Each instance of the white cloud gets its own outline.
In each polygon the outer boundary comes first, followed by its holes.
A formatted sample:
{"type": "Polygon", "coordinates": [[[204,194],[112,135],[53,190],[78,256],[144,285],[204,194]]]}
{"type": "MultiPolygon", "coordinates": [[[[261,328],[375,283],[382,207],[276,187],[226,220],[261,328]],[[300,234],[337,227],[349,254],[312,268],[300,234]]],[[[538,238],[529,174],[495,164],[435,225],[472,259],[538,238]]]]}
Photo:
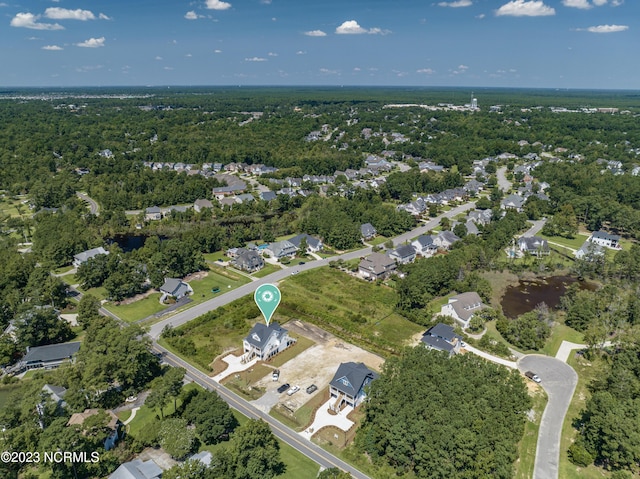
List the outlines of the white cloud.
{"type": "Polygon", "coordinates": [[[272,2],[272,0],[260,0],[260,3],[266,5],[270,5],[272,2]]]}
{"type": "Polygon", "coordinates": [[[206,7],[207,9],[216,10],[225,10],[230,9],[232,5],[230,3],[219,0],[206,0],[206,7]]]}
{"type": "Polygon", "coordinates": [[[43,50],[52,51],[59,51],[63,50],[63,48],[57,45],[46,45],[42,47],[43,50]]]}
{"type": "Polygon", "coordinates": [[[266,62],[267,60],[266,58],[260,57],[252,57],[250,58],[245,58],[245,62],[266,62]]]}
{"type": "Polygon", "coordinates": [[[63,26],[56,23],[53,24],[49,23],[42,23],[38,22],[40,16],[29,13],[24,13],[20,12],[22,13],[17,13],[15,17],[11,20],[10,25],[13,27],[27,28],[37,30],[62,30],[65,28],[63,26]]]}
{"type": "Polygon", "coordinates": [[[44,15],[46,18],[58,20],[78,20],[82,21],[93,20],[97,17],[89,10],[83,10],[79,9],[73,10],[57,7],[51,7],[46,9],[44,15]]]}
{"type": "Polygon", "coordinates": [[[339,74],[339,71],[335,70],[331,70],[326,68],[320,68],[319,71],[320,73],[328,75],[335,75],[339,74]]]}
{"type": "Polygon", "coordinates": [[[196,11],[188,11],[184,16],[185,19],[192,20],[196,20],[198,19],[198,15],[194,12],[196,11]]]}
{"type": "Polygon", "coordinates": [[[327,35],[324,31],[320,30],[314,30],[310,31],[304,32],[305,35],[313,37],[323,37],[327,35]]]}
{"type": "Polygon", "coordinates": [[[446,2],[439,2],[437,6],[444,7],[456,8],[472,6],[473,2],[470,0],[456,0],[458,1],[446,2]]]}
{"type": "Polygon", "coordinates": [[[223,50],[217,49],[213,51],[215,52],[214,53],[218,54],[223,52],[221,51],[223,50]]]}
{"type": "Polygon", "coordinates": [[[582,9],[588,9],[592,8],[593,5],[590,4],[588,0],[562,0],[562,4],[567,7],[582,9]]]}
{"type": "Polygon", "coordinates": [[[431,75],[432,74],[436,72],[433,69],[429,68],[425,68],[415,71],[418,73],[431,75]]]}
{"type": "Polygon", "coordinates": [[[484,19],[486,15],[483,13],[478,15],[474,18],[480,19],[484,19]]]}
{"type": "Polygon", "coordinates": [[[359,25],[357,21],[353,20],[343,22],[340,26],[336,28],[335,34],[380,34],[384,35],[385,34],[392,33],[388,30],[383,30],[379,28],[375,27],[367,30],[359,25]]]}
{"type": "Polygon", "coordinates": [[[164,68],[163,66],[163,69],[169,71],[174,70],[174,68],[169,66],[165,66],[164,68]]]}
{"type": "Polygon", "coordinates": [[[156,55],[155,60],[160,61],[164,60],[163,59],[163,57],[159,56],[157,56],[156,55]]]}
{"type": "Polygon", "coordinates": [[[601,25],[597,26],[592,26],[587,28],[586,31],[593,33],[612,33],[625,31],[629,29],[629,27],[625,25],[601,25]]]}
{"type": "Polygon", "coordinates": [[[83,42],[77,43],[76,46],[86,48],[97,48],[104,47],[105,45],[105,37],[102,37],[98,38],[91,38],[83,42]]]}
{"type": "Polygon", "coordinates": [[[533,17],[542,16],[548,16],[555,15],[555,9],[544,4],[543,0],[534,0],[530,1],[520,0],[513,0],[503,5],[495,12],[496,16],[529,16],[533,17]]]}
{"type": "Polygon", "coordinates": [[[112,18],[103,13],[100,13],[99,15],[99,19],[104,20],[112,20],[112,18]]]}
{"type": "Polygon", "coordinates": [[[300,50],[296,52],[296,55],[304,55],[308,52],[300,50]]]}
{"type": "Polygon", "coordinates": [[[273,57],[277,57],[278,55],[278,54],[274,52],[270,52],[269,51],[268,56],[273,57]]]}

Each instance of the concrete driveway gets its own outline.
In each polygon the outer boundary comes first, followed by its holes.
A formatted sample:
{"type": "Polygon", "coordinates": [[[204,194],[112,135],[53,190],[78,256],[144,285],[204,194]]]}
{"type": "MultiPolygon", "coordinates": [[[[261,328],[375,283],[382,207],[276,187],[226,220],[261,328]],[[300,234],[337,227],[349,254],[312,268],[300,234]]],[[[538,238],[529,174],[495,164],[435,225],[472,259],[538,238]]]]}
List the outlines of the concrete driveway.
{"type": "Polygon", "coordinates": [[[541,378],[541,385],[548,394],[548,402],[542,417],[539,431],[533,479],[558,479],[559,469],[560,441],[563,423],[577,384],[578,378],[576,372],[564,362],[554,358],[538,355],[529,355],[522,358],[518,363],[519,370],[523,372],[531,370],[541,378]]]}

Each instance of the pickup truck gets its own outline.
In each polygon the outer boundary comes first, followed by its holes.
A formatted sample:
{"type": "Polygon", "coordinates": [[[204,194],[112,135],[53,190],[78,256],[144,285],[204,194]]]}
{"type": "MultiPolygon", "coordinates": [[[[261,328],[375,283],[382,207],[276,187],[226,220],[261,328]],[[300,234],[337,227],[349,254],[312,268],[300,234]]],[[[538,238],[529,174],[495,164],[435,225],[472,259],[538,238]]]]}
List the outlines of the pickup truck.
{"type": "Polygon", "coordinates": [[[287,395],[290,396],[291,396],[297,392],[300,388],[299,386],[293,386],[287,391],[287,395]]]}

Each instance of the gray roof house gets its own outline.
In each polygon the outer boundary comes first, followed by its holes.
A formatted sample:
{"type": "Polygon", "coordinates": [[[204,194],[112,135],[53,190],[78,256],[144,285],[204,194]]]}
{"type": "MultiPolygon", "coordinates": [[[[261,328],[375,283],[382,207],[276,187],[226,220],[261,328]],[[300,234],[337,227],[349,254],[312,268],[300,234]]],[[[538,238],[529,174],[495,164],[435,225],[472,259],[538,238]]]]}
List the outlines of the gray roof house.
{"type": "Polygon", "coordinates": [[[149,207],[145,209],[145,219],[151,221],[157,220],[161,220],[162,218],[162,211],[160,207],[154,206],[153,207],[149,207]]]}
{"type": "Polygon", "coordinates": [[[448,352],[451,355],[459,353],[462,342],[462,338],[454,332],[454,327],[442,323],[438,323],[425,332],[421,340],[428,349],[448,352]]]}
{"type": "Polygon", "coordinates": [[[480,232],[475,222],[468,220],[464,225],[467,231],[467,234],[477,236],[480,232]]]}
{"type": "Polygon", "coordinates": [[[461,239],[451,231],[446,230],[440,232],[433,238],[433,242],[437,247],[445,249],[449,249],[454,243],[461,239]]]}
{"type": "Polygon", "coordinates": [[[538,257],[544,256],[548,256],[550,253],[550,249],[547,240],[537,236],[533,236],[531,237],[522,237],[518,239],[518,246],[521,252],[525,252],[538,257]]]}
{"type": "Polygon", "coordinates": [[[446,305],[442,306],[440,314],[452,317],[464,328],[468,327],[473,315],[485,307],[479,295],[475,292],[467,292],[451,297],[446,305]]]}
{"type": "Polygon", "coordinates": [[[336,399],[330,407],[335,411],[339,411],[343,405],[356,407],[362,403],[366,397],[365,387],[373,381],[378,378],[378,374],[372,371],[362,363],[348,362],[340,364],[333,378],[330,383],[330,390],[331,400],[336,399]]]}
{"type": "Polygon", "coordinates": [[[478,224],[486,225],[490,223],[492,219],[493,213],[491,209],[484,210],[475,210],[468,213],[467,217],[469,221],[472,221],[478,224]]]}
{"type": "Polygon", "coordinates": [[[108,255],[109,251],[106,250],[102,247],[97,247],[74,255],[73,266],[77,268],[82,264],[98,255],[108,255]]]}
{"type": "Polygon", "coordinates": [[[172,278],[165,278],[163,285],[159,289],[163,294],[161,298],[161,302],[167,299],[167,297],[173,297],[178,300],[188,295],[193,293],[193,289],[191,287],[188,283],[184,282],[180,279],[172,278]]]}
{"type": "Polygon", "coordinates": [[[263,191],[265,192],[260,192],[259,197],[264,201],[271,201],[275,200],[277,196],[275,192],[271,191],[263,191]]]}
{"type": "Polygon", "coordinates": [[[60,407],[65,408],[67,405],[64,399],[67,389],[63,387],[49,384],[45,384],[42,388],[42,391],[48,394],[54,402],[60,407]]]}
{"type": "Polygon", "coordinates": [[[429,235],[422,235],[415,239],[411,244],[417,253],[423,256],[431,256],[436,252],[438,247],[434,244],[433,237],[429,235]]]}
{"type": "Polygon", "coordinates": [[[384,254],[375,252],[361,260],[359,264],[359,274],[365,279],[375,280],[387,278],[390,275],[396,271],[397,266],[396,261],[384,254]]]}
{"type": "Polygon", "coordinates": [[[501,209],[506,210],[510,209],[514,209],[518,212],[521,212],[524,205],[526,199],[516,194],[511,194],[504,198],[501,202],[501,209]]]}
{"type": "Polygon", "coordinates": [[[293,244],[296,248],[300,249],[300,245],[303,238],[306,240],[307,246],[307,252],[317,252],[323,250],[323,244],[322,240],[309,235],[304,233],[289,239],[288,241],[293,244]]]}
{"type": "Polygon", "coordinates": [[[298,249],[294,244],[286,240],[277,242],[271,243],[268,247],[264,249],[265,253],[272,257],[279,259],[287,256],[294,257],[298,249]]]}
{"type": "Polygon", "coordinates": [[[244,354],[243,359],[247,361],[251,360],[255,355],[260,360],[266,360],[278,353],[283,351],[296,342],[295,339],[289,337],[287,330],[281,327],[278,323],[274,321],[268,326],[262,323],[256,323],[247,336],[243,339],[243,348],[244,354]]]}
{"type": "Polygon", "coordinates": [[[389,252],[389,258],[396,260],[400,264],[406,264],[410,263],[414,261],[416,257],[416,251],[412,245],[400,245],[395,249],[389,252]]]}
{"type": "Polygon", "coordinates": [[[27,352],[19,363],[19,369],[52,369],[61,365],[62,363],[71,361],[80,348],[81,342],[73,342],[69,343],[65,343],[48,345],[36,347],[28,348],[27,352]]]}
{"type": "Polygon", "coordinates": [[[143,462],[140,458],[135,460],[121,464],[107,479],[160,479],[162,475],[163,471],[152,459],[143,462]]]}
{"type": "Polygon", "coordinates": [[[361,225],[360,229],[362,238],[365,240],[368,240],[373,238],[377,235],[377,231],[373,225],[369,223],[366,223],[361,225]]]}
{"type": "Polygon", "coordinates": [[[619,243],[621,237],[618,235],[611,234],[601,230],[592,233],[588,240],[601,246],[613,249],[620,249],[621,247],[619,243]]]}
{"type": "Polygon", "coordinates": [[[200,212],[204,209],[209,208],[209,209],[213,208],[213,205],[211,201],[207,199],[197,199],[194,203],[194,209],[196,212],[200,212]]]}
{"type": "Polygon", "coordinates": [[[234,258],[231,262],[236,268],[249,272],[254,272],[259,270],[264,267],[264,261],[260,254],[252,250],[240,249],[237,253],[234,258]]]}
{"type": "Polygon", "coordinates": [[[588,240],[583,243],[581,247],[572,254],[578,259],[584,259],[588,261],[592,261],[598,256],[602,257],[605,254],[604,247],[597,243],[588,240]]]}

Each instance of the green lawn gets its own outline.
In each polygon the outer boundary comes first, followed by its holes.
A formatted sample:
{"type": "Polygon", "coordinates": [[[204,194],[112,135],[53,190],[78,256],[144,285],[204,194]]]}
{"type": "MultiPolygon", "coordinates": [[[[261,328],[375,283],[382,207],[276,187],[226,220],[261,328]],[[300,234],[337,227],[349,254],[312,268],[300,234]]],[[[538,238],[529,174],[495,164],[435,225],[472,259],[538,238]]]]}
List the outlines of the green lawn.
{"type": "Polygon", "coordinates": [[[366,243],[371,244],[369,245],[375,246],[380,245],[386,242],[388,239],[387,237],[380,235],[379,235],[374,238],[374,239],[366,241],[366,243]]]}
{"type": "Polygon", "coordinates": [[[267,276],[282,269],[280,266],[271,264],[265,262],[265,263],[264,267],[260,270],[256,272],[251,274],[251,276],[255,277],[260,278],[267,276]]]}
{"type": "Polygon", "coordinates": [[[384,355],[397,353],[409,338],[424,328],[395,313],[397,294],[395,290],[385,286],[373,284],[353,277],[335,269],[324,267],[298,274],[289,278],[281,284],[282,298],[278,314],[288,319],[299,319],[313,323],[351,342],[384,355]]]}
{"type": "Polygon", "coordinates": [[[583,344],[584,340],[583,334],[561,323],[555,323],[551,331],[551,335],[544,346],[540,351],[540,353],[555,357],[562,342],[567,341],[579,344],[583,344]]]}
{"type": "Polygon", "coordinates": [[[145,298],[129,304],[123,305],[118,305],[110,303],[104,305],[105,308],[127,322],[134,322],[145,318],[166,309],[169,305],[164,305],[159,302],[162,293],[154,293],[145,298]]]}
{"type": "Polygon", "coordinates": [[[193,301],[190,306],[206,301],[223,292],[227,292],[251,281],[250,279],[235,272],[233,270],[216,266],[211,266],[207,276],[202,279],[192,281],[188,284],[193,288],[194,292],[191,297],[193,301]],[[220,288],[220,293],[214,293],[211,291],[216,288],[220,288]]]}
{"type": "Polygon", "coordinates": [[[565,246],[574,250],[579,249],[589,236],[584,234],[576,234],[575,237],[570,239],[558,236],[547,236],[539,232],[537,236],[547,239],[550,242],[556,243],[560,245],[565,246]]]}
{"type": "Polygon", "coordinates": [[[534,413],[533,421],[529,419],[526,420],[524,433],[522,438],[518,445],[518,459],[516,463],[516,467],[514,479],[531,479],[533,475],[539,428],[542,415],[548,401],[547,395],[540,386],[536,391],[532,393],[533,404],[532,409],[534,413]]]}
{"type": "Polygon", "coordinates": [[[204,254],[203,256],[206,261],[215,262],[221,259],[224,261],[228,261],[231,259],[226,256],[224,251],[216,251],[218,252],[204,254]]]}

